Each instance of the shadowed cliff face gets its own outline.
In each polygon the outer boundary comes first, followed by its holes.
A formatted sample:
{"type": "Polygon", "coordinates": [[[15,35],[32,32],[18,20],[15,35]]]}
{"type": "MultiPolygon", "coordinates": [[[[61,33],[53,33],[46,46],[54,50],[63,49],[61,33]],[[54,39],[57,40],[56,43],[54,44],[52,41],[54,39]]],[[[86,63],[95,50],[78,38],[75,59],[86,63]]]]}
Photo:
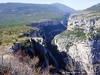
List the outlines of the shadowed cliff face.
{"type": "Polygon", "coordinates": [[[36,27],[42,30],[44,32],[43,36],[46,38],[44,38],[46,42],[47,43],[51,42],[51,41],[54,37],[56,35],[62,32],[66,29],[67,25],[67,18],[66,21],[60,21],[54,20],[56,21],[50,20],[37,23],[32,23],[31,26],[36,27]]]}
{"type": "Polygon", "coordinates": [[[69,74],[74,75],[74,74],[81,75],[87,75],[86,71],[82,68],[78,61],[77,61],[70,56],[70,55],[63,51],[61,53],[58,49],[57,46],[53,45],[50,43],[47,44],[47,49],[49,49],[49,50],[52,54],[52,56],[53,54],[56,59],[58,63],[60,70],[62,70],[62,72],[64,72],[66,74],[71,75],[69,74]]]}
{"type": "Polygon", "coordinates": [[[100,69],[99,71],[100,67],[100,35],[99,34],[94,37],[93,38],[92,53],[93,55],[92,61],[93,60],[92,62],[94,69],[95,74],[98,75],[100,74],[100,69]]]}
{"type": "Polygon", "coordinates": [[[24,43],[28,44],[26,46],[21,43],[16,43],[12,48],[14,55],[18,57],[17,58],[21,59],[20,58],[19,55],[21,56],[22,60],[27,62],[28,64],[28,61],[32,59],[37,56],[38,56],[39,60],[40,61],[36,64],[38,65],[32,64],[31,66],[35,65],[37,67],[41,67],[42,69],[46,69],[44,68],[48,69],[51,64],[53,66],[50,70],[51,73],[55,73],[62,74],[62,73],[66,74],[70,74],[74,75],[74,73],[75,71],[77,75],[81,75],[79,74],[83,75],[86,74],[85,70],[83,70],[80,66],[78,62],[77,62],[73,59],[67,54],[64,52],[59,52],[57,49],[57,47],[50,44],[48,44],[46,48],[34,40],[32,38],[31,41],[27,41],[24,43]]]}
{"type": "Polygon", "coordinates": [[[68,18],[69,20],[70,13],[66,13],[68,14],[64,14],[61,18],[55,19],[41,19],[40,21],[34,22],[34,21],[29,23],[28,26],[30,26],[38,28],[37,32],[36,30],[35,30],[28,33],[25,33],[24,36],[31,37],[41,37],[46,41],[44,42],[49,43],[53,40],[54,36],[57,36],[55,35],[59,34],[65,30],[66,30],[67,26],[68,18]]]}
{"type": "Polygon", "coordinates": [[[92,48],[92,52],[94,56],[93,57],[93,63],[95,64],[96,63],[100,63],[100,53],[99,55],[100,51],[100,42],[99,37],[100,39],[100,35],[95,35],[97,36],[93,37],[93,43],[92,48]]]}

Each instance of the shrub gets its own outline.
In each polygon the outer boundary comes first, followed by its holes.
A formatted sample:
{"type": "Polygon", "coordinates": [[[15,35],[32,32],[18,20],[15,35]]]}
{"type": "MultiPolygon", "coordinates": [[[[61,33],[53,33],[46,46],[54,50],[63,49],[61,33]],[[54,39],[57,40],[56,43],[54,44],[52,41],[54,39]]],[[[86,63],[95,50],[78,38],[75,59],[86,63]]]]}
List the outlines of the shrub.
{"type": "Polygon", "coordinates": [[[61,36],[65,36],[69,37],[71,35],[75,35],[75,37],[79,38],[81,40],[87,39],[86,38],[85,34],[83,30],[84,29],[78,28],[72,31],[67,30],[62,33],[61,32],[61,36]]]}

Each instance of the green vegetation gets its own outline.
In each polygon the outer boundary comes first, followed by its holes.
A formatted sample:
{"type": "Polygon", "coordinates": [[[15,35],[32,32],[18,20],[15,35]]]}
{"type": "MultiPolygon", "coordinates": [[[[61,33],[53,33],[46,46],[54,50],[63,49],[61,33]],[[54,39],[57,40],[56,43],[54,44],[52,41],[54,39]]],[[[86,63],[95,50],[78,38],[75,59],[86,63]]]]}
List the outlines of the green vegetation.
{"type": "Polygon", "coordinates": [[[63,18],[65,14],[69,14],[73,12],[74,12],[76,11],[68,7],[61,4],[49,4],[51,5],[45,4],[29,4],[13,3],[7,3],[5,4],[0,4],[0,26],[5,26],[5,27],[10,25],[11,26],[21,25],[31,23],[29,22],[39,21],[39,20],[41,21],[43,19],[62,19],[62,16],[63,18]],[[71,10],[66,10],[69,9],[71,10]],[[63,9],[62,7],[63,5],[63,9]]]}
{"type": "Polygon", "coordinates": [[[32,44],[28,41],[30,40],[26,40],[21,42],[23,48],[24,47],[25,48],[31,45],[32,44]]]}
{"type": "Polygon", "coordinates": [[[98,35],[99,34],[100,34],[100,27],[96,29],[98,35]]]}
{"type": "Polygon", "coordinates": [[[72,31],[67,30],[62,33],[61,32],[61,36],[65,36],[69,37],[71,35],[75,35],[75,37],[80,38],[78,39],[82,40],[86,39],[85,32],[84,34],[83,29],[79,28],[76,29],[72,31]]]}
{"type": "Polygon", "coordinates": [[[64,5],[60,4],[30,4],[14,3],[1,3],[0,6],[0,45],[12,45],[12,43],[15,43],[13,42],[24,40],[28,38],[24,37],[18,37],[19,35],[30,31],[34,29],[35,28],[33,28],[29,26],[26,26],[29,24],[33,22],[34,24],[34,22],[38,22],[42,20],[49,19],[57,20],[61,20],[66,17],[63,16],[66,14],[70,15],[69,14],[76,11],[64,5]],[[63,9],[62,7],[63,5],[63,9]]]}
{"type": "Polygon", "coordinates": [[[61,15],[59,15],[55,13],[48,13],[46,14],[46,13],[39,13],[38,15],[34,16],[34,14],[16,14],[15,16],[14,14],[0,14],[0,18],[1,20],[0,20],[0,28],[1,26],[6,27],[6,26],[17,26],[17,25],[21,25],[22,26],[23,25],[29,24],[30,22],[34,22],[34,21],[36,22],[43,19],[56,19],[56,18],[61,18],[61,15]],[[2,18],[2,19],[1,18],[2,18]]]}
{"type": "Polygon", "coordinates": [[[19,37],[20,35],[26,32],[30,32],[32,30],[36,30],[36,28],[33,28],[29,26],[24,25],[22,26],[11,26],[4,28],[6,27],[2,28],[1,27],[0,34],[0,45],[12,45],[14,43],[19,41],[20,43],[20,41],[28,39],[27,37],[19,37]]]}

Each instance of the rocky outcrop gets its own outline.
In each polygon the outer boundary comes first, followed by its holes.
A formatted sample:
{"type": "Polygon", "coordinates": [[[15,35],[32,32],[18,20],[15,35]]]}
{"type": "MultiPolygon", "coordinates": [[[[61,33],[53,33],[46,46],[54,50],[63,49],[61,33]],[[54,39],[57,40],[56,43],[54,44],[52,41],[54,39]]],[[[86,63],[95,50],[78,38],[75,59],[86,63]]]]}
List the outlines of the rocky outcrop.
{"type": "Polygon", "coordinates": [[[85,30],[83,31],[87,33],[88,33],[92,31],[92,32],[95,31],[96,28],[100,27],[100,22],[99,24],[100,20],[100,14],[98,13],[88,12],[86,13],[85,11],[84,13],[80,13],[72,15],[69,19],[68,26],[68,30],[72,30],[75,29],[76,25],[77,26],[85,30]]]}
{"type": "MultiPolygon", "coordinates": [[[[27,63],[31,62],[29,61],[34,59],[33,58],[38,56],[39,60],[37,63],[37,65],[34,64],[34,63],[30,65],[31,64],[27,64],[31,66],[31,68],[35,68],[32,66],[41,67],[42,69],[42,70],[46,68],[47,69],[51,72],[50,73],[66,74],[70,74],[74,75],[74,72],[78,72],[75,74],[79,75],[82,74],[83,71],[83,74],[86,74],[86,71],[80,67],[80,66],[79,62],[76,61],[70,56],[64,52],[59,52],[57,49],[57,47],[50,44],[47,44],[47,47],[43,46],[42,46],[41,42],[40,42],[36,40],[41,40],[39,39],[35,37],[36,38],[32,38],[30,41],[28,40],[25,42],[17,43],[11,48],[14,55],[16,57],[19,59],[21,60],[19,61],[23,61],[27,63]],[[51,67],[49,70],[50,65],[51,67]]],[[[36,61],[35,59],[34,61],[36,61]]]]}
{"type": "MultiPolygon", "coordinates": [[[[43,33],[44,31],[44,35],[42,35],[46,38],[44,38],[46,42],[51,42],[51,41],[54,37],[56,35],[60,33],[66,29],[67,18],[66,21],[64,20],[65,21],[61,20],[63,21],[59,20],[44,20],[34,23],[33,22],[30,24],[31,26],[39,28],[43,33]]],[[[67,15],[67,17],[68,17],[68,16],[67,15]]]]}
{"type": "Polygon", "coordinates": [[[99,64],[100,66],[100,53],[99,55],[100,51],[100,30],[99,32],[100,26],[100,17],[99,13],[89,12],[79,12],[81,13],[74,14],[69,18],[67,30],[60,34],[55,37],[53,41],[53,42],[56,46],[57,44],[58,50],[62,52],[63,51],[67,53],[72,58],[76,61],[79,62],[80,65],[82,69],[84,69],[87,73],[87,75],[99,75],[100,73],[98,69],[100,69],[99,64]]]}

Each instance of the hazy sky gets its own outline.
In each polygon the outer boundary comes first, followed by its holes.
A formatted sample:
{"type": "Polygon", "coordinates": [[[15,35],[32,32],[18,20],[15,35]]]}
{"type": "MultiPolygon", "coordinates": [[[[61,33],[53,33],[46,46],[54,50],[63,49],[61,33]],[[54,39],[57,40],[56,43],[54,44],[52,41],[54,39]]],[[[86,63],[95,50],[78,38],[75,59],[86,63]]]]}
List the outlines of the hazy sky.
{"type": "Polygon", "coordinates": [[[100,0],[0,0],[0,3],[15,2],[24,3],[32,3],[45,4],[57,3],[61,3],[73,8],[77,10],[80,10],[85,9],[95,4],[100,3],[100,0]]]}

